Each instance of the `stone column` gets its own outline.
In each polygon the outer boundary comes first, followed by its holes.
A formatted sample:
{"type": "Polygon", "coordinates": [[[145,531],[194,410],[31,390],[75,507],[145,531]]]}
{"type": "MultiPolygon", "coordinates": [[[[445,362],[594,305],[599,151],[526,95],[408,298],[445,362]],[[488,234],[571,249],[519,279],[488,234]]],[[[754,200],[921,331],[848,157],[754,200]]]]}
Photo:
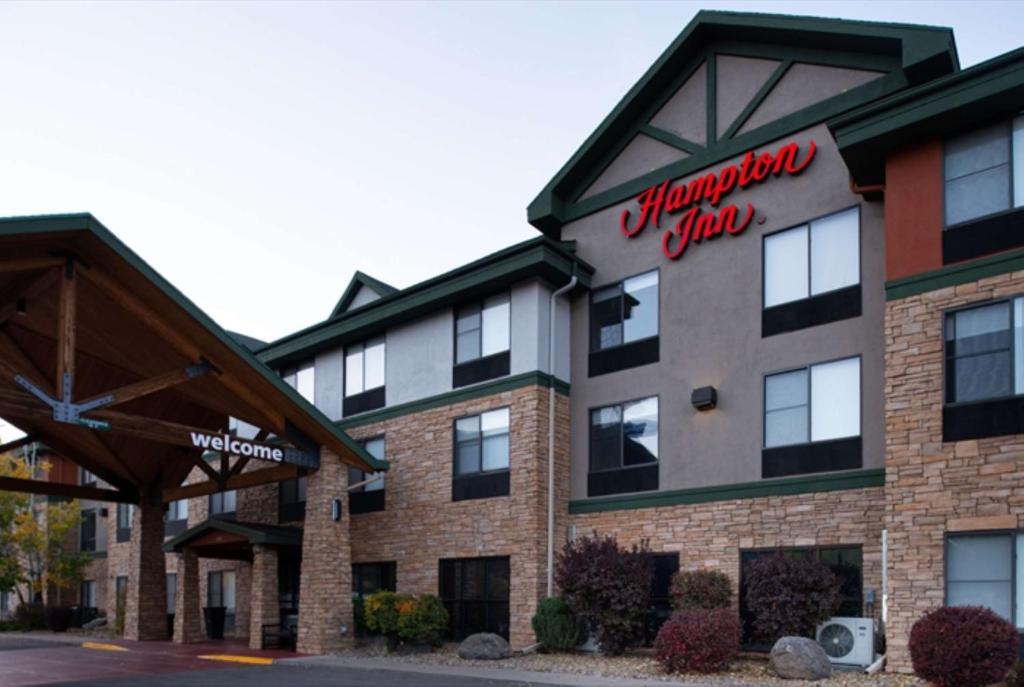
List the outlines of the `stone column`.
{"type": "Polygon", "coordinates": [[[163,506],[141,503],[134,507],[134,518],[129,546],[129,561],[124,638],[134,640],[158,640],[167,638],[165,557],[162,547],[164,536],[163,506]]]}
{"type": "Polygon", "coordinates": [[[336,455],[321,451],[321,468],[309,475],[304,528],[299,607],[298,652],[320,654],[351,647],[354,628],[351,588],[349,517],[347,510],[347,468],[336,455]],[[341,519],[336,523],[331,518],[332,502],[335,498],[341,503],[341,519]],[[347,632],[344,636],[340,633],[343,624],[347,632]]]}
{"type": "Polygon", "coordinates": [[[262,629],[264,625],[278,625],[280,621],[278,582],[278,556],[276,550],[262,545],[254,545],[251,581],[249,645],[251,649],[261,649],[262,629]]]}
{"type": "Polygon", "coordinates": [[[199,642],[203,640],[201,617],[200,591],[199,584],[199,560],[195,550],[185,547],[178,560],[175,618],[173,642],[178,643],[190,643],[199,642]]]}

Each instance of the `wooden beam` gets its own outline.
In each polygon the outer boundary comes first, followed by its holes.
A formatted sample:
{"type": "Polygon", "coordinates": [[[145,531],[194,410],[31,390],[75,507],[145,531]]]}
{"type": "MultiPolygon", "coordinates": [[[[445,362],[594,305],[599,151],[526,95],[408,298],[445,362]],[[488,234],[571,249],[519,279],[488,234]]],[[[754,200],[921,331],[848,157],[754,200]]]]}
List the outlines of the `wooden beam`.
{"type": "Polygon", "coordinates": [[[52,398],[56,398],[49,375],[35,365],[18,343],[0,328],[0,375],[12,384],[15,384],[14,377],[20,375],[26,378],[52,398]]]}
{"type": "Polygon", "coordinates": [[[24,271],[49,268],[60,266],[66,261],[61,257],[46,256],[48,257],[14,258],[0,261],[0,272],[7,272],[24,271]]]}
{"type": "Polygon", "coordinates": [[[0,305],[0,325],[15,316],[18,312],[18,302],[23,300],[26,304],[45,291],[56,282],[60,274],[59,270],[49,270],[24,290],[12,301],[6,304],[0,305]]]}
{"type": "Polygon", "coordinates": [[[231,468],[229,472],[229,476],[240,474],[249,462],[250,458],[246,456],[241,456],[235,463],[231,468]]]}
{"type": "Polygon", "coordinates": [[[213,481],[202,482],[180,487],[169,488],[163,490],[163,502],[167,503],[180,499],[204,496],[222,491],[227,491],[278,482],[298,477],[305,472],[300,467],[289,465],[280,465],[275,467],[252,471],[229,477],[223,484],[213,481]]]}
{"type": "Polygon", "coordinates": [[[128,503],[137,503],[137,496],[122,491],[92,487],[65,484],[40,480],[21,479],[8,477],[0,477],[0,490],[6,491],[91,500],[107,502],[128,503]]]}
{"type": "Polygon", "coordinates": [[[68,256],[60,283],[57,332],[58,336],[56,376],[55,386],[58,400],[71,401],[75,370],[75,338],[77,325],[75,316],[76,306],[76,293],[75,264],[73,259],[68,256]]]}
{"type": "Polygon", "coordinates": [[[213,469],[203,457],[194,457],[194,464],[207,474],[211,481],[222,482],[225,476],[213,469]]]}
{"type": "Polygon", "coordinates": [[[84,407],[103,400],[107,397],[113,397],[110,401],[101,406],[105,408],[120,404],[176,386],[209,373],[209,368],[204,368],[205,371],[199,371],[200,367],[196,366],[166,373],[126,385],[112,391],[96,395],[79,403],[84,407]]]}

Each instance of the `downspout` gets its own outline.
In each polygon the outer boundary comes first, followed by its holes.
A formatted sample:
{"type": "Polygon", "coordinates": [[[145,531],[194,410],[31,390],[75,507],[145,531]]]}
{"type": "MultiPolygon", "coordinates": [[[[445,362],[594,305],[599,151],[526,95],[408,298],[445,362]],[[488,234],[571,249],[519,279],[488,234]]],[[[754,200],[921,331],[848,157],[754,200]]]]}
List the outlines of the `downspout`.
{"type": "Polygon", "coordinates": [[[549,306],[549,340],[548,371],[550,378],[548,406],[548,493],[547,516],[547,556],[546,579],[546,596],[550,598],[553,594],[554,521],[555,455],[555,405],[556,401],[555,378],[555,348],[556,304],[559,297],[575,288],[578,282],[578,277],[574,273],[569,282],[551,294],[549,306]]]}

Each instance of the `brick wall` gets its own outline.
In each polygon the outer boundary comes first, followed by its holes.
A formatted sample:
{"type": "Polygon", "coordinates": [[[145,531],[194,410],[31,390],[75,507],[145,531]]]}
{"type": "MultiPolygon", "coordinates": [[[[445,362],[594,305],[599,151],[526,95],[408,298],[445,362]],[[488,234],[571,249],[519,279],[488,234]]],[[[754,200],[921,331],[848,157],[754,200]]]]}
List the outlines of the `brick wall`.
{"type": "Polygon", "coordinates": [[[923,613],[944,603],[944,536],[947,532],[1016,528],[1024,511],[1024,434],[949,443],[942,442],[943,372],[943,311],[968,304],[1024,293],[1024,270],[892,301],[886,306],[886,418],[887,452],[886,514],[890,552],[888,648],[890,670],[911,671],[907,643],[910,627],[923,613]]]}

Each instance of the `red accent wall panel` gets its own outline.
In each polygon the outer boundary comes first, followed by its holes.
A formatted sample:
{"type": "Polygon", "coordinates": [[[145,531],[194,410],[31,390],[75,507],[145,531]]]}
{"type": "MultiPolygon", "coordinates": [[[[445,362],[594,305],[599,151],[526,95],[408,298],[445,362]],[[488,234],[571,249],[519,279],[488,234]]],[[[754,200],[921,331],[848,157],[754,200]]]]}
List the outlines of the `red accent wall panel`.
{"type": "Polygon", "coordinates": [[[886,279],[891,280],[942,268],[943,195],[942,190],[942,149],[941,140],[929,143],[890,154],[886,165],[885,213],[886,239],[886,279]]]}

